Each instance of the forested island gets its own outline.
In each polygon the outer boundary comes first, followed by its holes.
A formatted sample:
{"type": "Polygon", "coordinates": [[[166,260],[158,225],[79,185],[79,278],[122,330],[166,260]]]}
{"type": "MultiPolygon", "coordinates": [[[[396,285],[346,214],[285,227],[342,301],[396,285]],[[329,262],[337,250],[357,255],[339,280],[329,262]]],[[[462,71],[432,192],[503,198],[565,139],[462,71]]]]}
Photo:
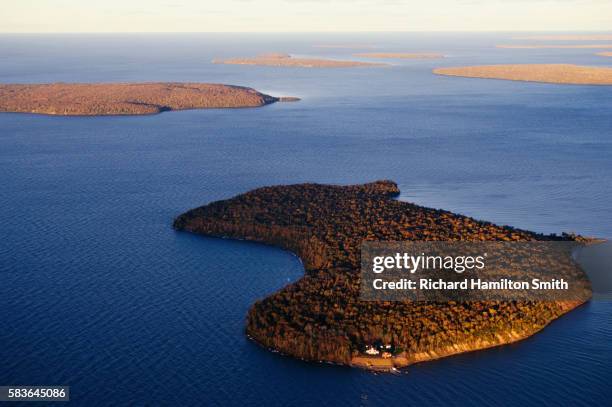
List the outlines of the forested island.
{"type": "Polygon", "coordinates": [[[354,54],[354,56],[361,57],[371,58],[392,59],[435,59],[444,58],[444,55],[439,53],[433,53],[429,52],[425,53],[416,53],[394,52],[374,52],[370,53],[360,53],[354,54]]]}
{"type": "Polygon", "coordinates": [[[377,46],[372,44],[365,44],[355,43],[353,44],[317,44],[313,45],[313,48],[340,49],[372,49],[377,48],[377,46]]]}
{"type": "Polygon", "coordinates": [[[571,235],[544,235],[481,221],[442,210],[432,209],[394,199],[399,193],[398,185],[390,181],[378,181],[373,183],[349,186],[306,184],[260,188],[227,200],[219,201],[188,211],[175,219],[174,229],[213,236],[243,239],[274,245],[292,252],[301,257],[306,272],[302,278],[254,304],[248,312],[246,328],[247,335],[263,346],[297,358],[313,361],[322,361],[377,370],[390,370],[418,362],[509,343],[528,337],[546,326],[549,322],[590,299],[590,290],[585,290],[581,299],[572,301],[448,302],[418,302],[360,301],[360,248],[363,240],[402,241],[406,240],[479,241],[536,241],[581,239],[571,235]]]}
{"type": "Polygon", "coordinates": [[[554,44],[520,44],[516,45],[510,44],[503,45],[497,45],[496,48],[517,49],[599,49],[603,49],[612,48],[612,44],[578,44],[566,45],[562,44],[558,45],[554,44]]]}
{"type": "Polygon", "coordinates": [[[298,98],[280,98],[267,95],[247,87],[218,84],[196,83],[53,83],[49,84],[8,84],[0,85],[0,112],[12,112],[75,116],[124,115],[142,115],[159,113],[165,111],[195,109],[257,107],[283,100],[292,101],[298,98]]]}
{"type": "Polygon", "coordinates": [[[212,62],[218,64],[267,66],[280,67],[320,68],[339,68],[362,67],[373,67],[386,66],[386,64],[380,63],[342,60],[336,60],[316,58],[295,58],[288,54],[278,53],[268,53],[252,57],[248,57],[224,59],[216,59],[212,62]]]}
{"type": "Polygon", "coordinates": [[[556,41],[612,41],[612,35],[606,34],[565,34],[563,35],[545,35],[525,36],[515,37],[512,39],[521,40],[533,40],[556,41]]]}
{"type": "Polygon", "coordinates": [[[612,85],[612,68],[606,67],[601,67],[581,66],[569,64],[514,64],[512,65],[492,65],[438,68],[433,71],[436,74],[450,76],[454,76],[476,78],[495,79],[562,84],[595,85],[612,85]]]}

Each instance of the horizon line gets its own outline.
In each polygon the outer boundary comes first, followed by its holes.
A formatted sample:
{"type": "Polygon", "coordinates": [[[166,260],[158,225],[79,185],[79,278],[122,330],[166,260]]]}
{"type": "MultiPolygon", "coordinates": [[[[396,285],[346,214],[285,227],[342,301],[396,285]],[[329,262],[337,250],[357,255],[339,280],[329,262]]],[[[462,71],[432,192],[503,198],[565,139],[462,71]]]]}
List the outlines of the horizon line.
{"type": "Polygon", "coordinates": [[[387,30],[339,31],[33,31],[29,32],[13,31],[0,31],[0,35],[6,34],[17,35],[22,34],[26,35],[33,34],[362,34],[373,33],[377,34],[384,33],[518,33],[531,32],[562,33],[575,33],[579,32],[584,33],[612,33],[612,30],[596,30],[578,29],[556,30],[530,30],[527,29],[523,30],[398,30],[387,30]]]}

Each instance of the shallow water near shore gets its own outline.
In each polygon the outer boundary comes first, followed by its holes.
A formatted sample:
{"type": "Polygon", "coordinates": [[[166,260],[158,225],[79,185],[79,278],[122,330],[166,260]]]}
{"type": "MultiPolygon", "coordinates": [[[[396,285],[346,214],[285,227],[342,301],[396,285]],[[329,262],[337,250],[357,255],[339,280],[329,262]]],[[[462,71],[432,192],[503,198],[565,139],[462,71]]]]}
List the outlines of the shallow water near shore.
{"type": "Polygon", "coordinates": [[[4,325],[0,331],[0,384],[71,385],[71,399],[80,405],[168,404],[173,405],[422,405],[605,405],[612,396],[608,380],[612,357],[612,302],[595,300],[564,316],[533,337],[516,344],[412,366],[397,375],[375,374],[350,368],[302,362],[267,351],[245,338],[243,322],[250,304],[303,275],[300,260],[283,250],[252,243],[202,237],[172,231],[172,219],[187,209],[266,185],[305,182],[358,183],[388,178],[398,182],[404,200],[540,232],[569,232],[612,238],[612,138],[612,87],[567,86],[434,76],[433,67],[498,63],[571,63],[602,66],[611,62],[588,49],[502,50],[493,47],[514,35],[453,34],[299,35],[208,35],[0,36],[0,83],[67,81],[200,81],[245,85],[275,96],[299,96],[303,101],[250,109],[169,112],[147,117],[56,117],[0,113],[0,220],[3,232],[0,247],[0,308],[4,325]],[[312,48],[321,43],[370,43],[396,52],[443,52],[446,60],[395,60],[392,67],[327,70],[212,65],[212,59],[271,52],[350,59],[357,50],[312,48]]]}

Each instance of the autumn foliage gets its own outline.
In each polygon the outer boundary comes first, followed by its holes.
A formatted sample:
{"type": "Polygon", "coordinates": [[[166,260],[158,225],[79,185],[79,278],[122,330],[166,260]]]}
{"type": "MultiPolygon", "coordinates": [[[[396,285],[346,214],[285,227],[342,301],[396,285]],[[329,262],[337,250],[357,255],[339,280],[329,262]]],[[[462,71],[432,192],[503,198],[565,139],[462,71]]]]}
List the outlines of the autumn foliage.
{"type": "Polygon", "coordinates": [[[372,344],[392,344],[395,358],[385,364],[400,366],[445,355],[511,342],[536,332],[552,320],[588,299],[569,303],[555,302],[520,302],[420,303],[360,301],[360,247],[363,240],[525,241],[540,240],[572,240],[573,236],[543,235],[480,221],[446,211],[427,208],[393,199],[399,192],[397,185],[389,180],[369,184],[350,186],[336,186],[308,184],[260,188],[228,200],[220,201],[186,212],[175,220],[174,228],[202,234],[246,239],[278,246],[296,253],[303,261],[305,268],[304,277],[254,304],[248,313],[246,330],[249,336],[265,346],[299,358],[355,365],[364,360],[363,349],[372,344]]]}
{"type": "Polygon", "coordinates": [[[92,84],[66,83],[54,83],[52,84],[18,84],[0,85],[0,111],[47,114],[52,115],[131,115],[154,114],[162,111],[192,109],[221,108],[256,107],[275,102],[277,98],[260,93],[250,88],[218,84],[192,83],[96,83],[92,84]]]}

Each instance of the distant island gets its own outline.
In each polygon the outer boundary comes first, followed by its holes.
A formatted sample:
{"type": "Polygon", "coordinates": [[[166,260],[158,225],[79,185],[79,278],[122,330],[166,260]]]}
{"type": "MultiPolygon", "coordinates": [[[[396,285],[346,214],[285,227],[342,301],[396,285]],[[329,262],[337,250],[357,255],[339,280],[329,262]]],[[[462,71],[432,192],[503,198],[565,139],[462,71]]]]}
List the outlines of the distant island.
{"type": "Polygon", "coordinates": [[[279,98],[263,94],[251,88],[218,84],[194,83],[53,83],[51,84],[10,84],[0,85],[0,112],[13,112],[71,116],[126,115],[143,115],[160,113],[164,111],[194,109],[228,108],[257,107],[284,100],[291,101],[298,98],[279,98]]]}
{"type": "Polygon", "coordinates": [[[516,49],[603,49],[612,48],[612,44],[586,44],[566,45],[562,44],[558,45],[544,44],[540,45],[536,44],[519,44],[515,45],[511,44],[503,44],[501,45],[496,45],[497,48],[516,49]]]}
{"type": "Polygon", "coordinates": [[[597,55],[602,56],[608,57],[612,57],[612,52],[600,52],[602,53],[597,53],[597,55]]]}
{"type": "Polygon", "coordinates": [[[358,57],[377,58],[400,59],[433,59],[444,58],[444,54],[434,53],[358,53],[353,55],[358,57]]]}
{"type": "Polygon", "coordinates": [[[329,362],[375,370],[390,370],[423,361],[509,343],[525,338],[539,331],[551,321],[588,300],[591,294],[587,284],[579,299],[573,301],[451,302],[388,302],[360,300],[360,248],[363,240],[401,241],[406,240],[520,241],[575,240],[580,238],[569,235],[544,235],[505,226],[499,226],[442,210],[427,208],[393,199],[399,194],[398,186],[392,181],[380,181],[363,185],[343,186],[312,184],[265,187],[226,200],[214,202],[180,215],[174,222],[174,229],[212,236],[251,240],[276,246],[291,251],[300,257],[305,267],[305,275],[297,281],[255,303],[248,312],[246,330],[248,336],[267,348],[304,360],[329,362]]]}
{"type": "Polygon", "coordinates": [[[475,78],[497,79],[562,84],[599,85],[612,85],[612,68],[604,67],[598,67],[580,66],[568,64],[517,64],[515,65],[494,65],[438,68],[433,71],[436,74],[450,76],[455,76],[475,78]]]}
{"type": "Polygon", "coordinates": [[[360,44],[356,43],[358,44],[316,44],[312,46],[315,48],[340,49],[373,49],[377,48],[377,46],[370,44],[360,44]]]}
{"type": "Polygon", "coordinates": [[[385,66],[388,64],[355,61],[337,60],[310,58],[295,58],[288,54],[276,53],[267,53],[255,57],[245,58],[234,58],[222,60],[214,60],[213,63],[220,64],[243,65],[256,65],[263,66],[286,67],[319,68],[337,68],[360,67],[370,67],[385,66]]]}
{"type": "Polygon", "coordinates": [[[513,37],[513,39],[518,40],[532,40],[555,41],[612,41],[612,35],[604,34],[579,34],[575,35],[573,34],[571,35],[547,35],[525,36],[513,37]]]}

